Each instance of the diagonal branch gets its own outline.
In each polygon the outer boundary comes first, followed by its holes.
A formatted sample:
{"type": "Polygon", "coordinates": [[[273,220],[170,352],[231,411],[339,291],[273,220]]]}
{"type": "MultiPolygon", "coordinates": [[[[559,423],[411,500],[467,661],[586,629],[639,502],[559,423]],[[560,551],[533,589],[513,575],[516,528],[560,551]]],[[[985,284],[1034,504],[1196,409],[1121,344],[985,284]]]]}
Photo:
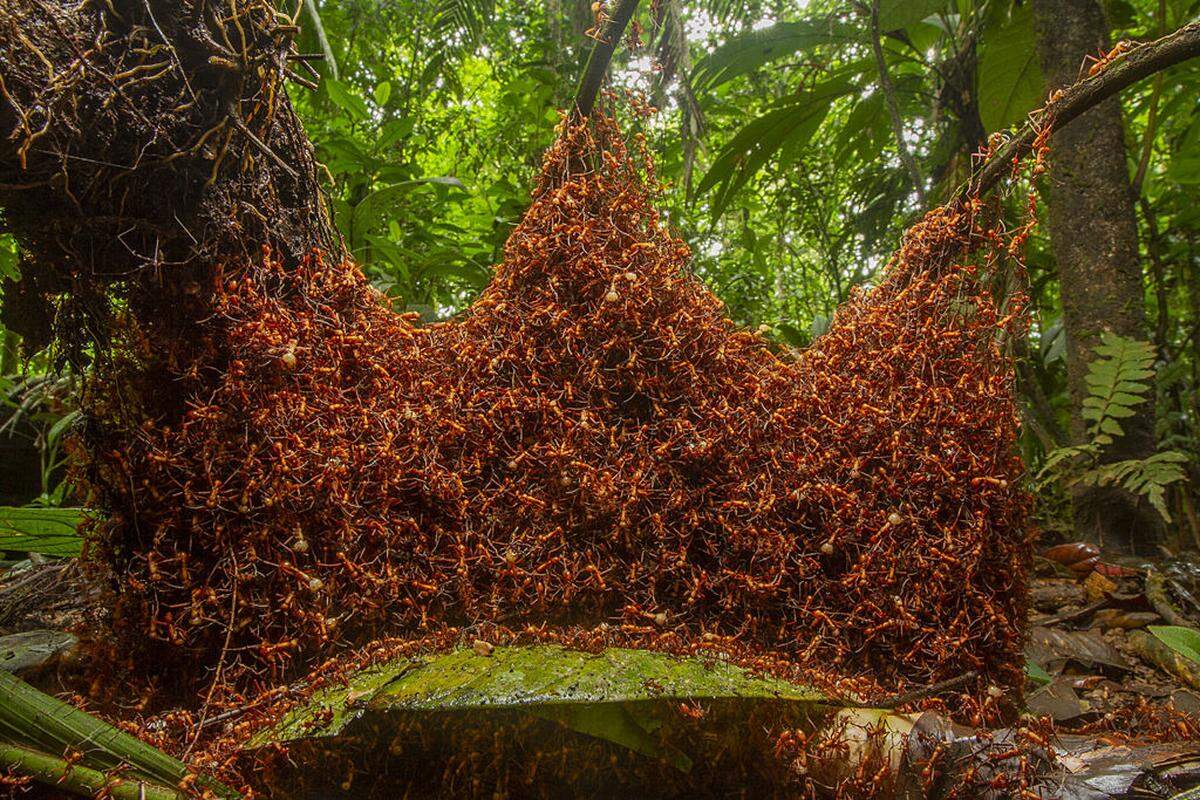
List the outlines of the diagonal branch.
{"type": "Polygon", "coordinates": [[[1100,103],[1136,82],[1184,61],[1200,56],[1200,22],[1192,22],[1169,35],[1137,47],[1098,73],[1078,82],[1056,94],[1007,145],[987,160],[957,195],[959,199],[972,195],[981,196],[996,186],[1012,168],[1013,164],[1029,153],[1036,139],[1044,129],[1057,130],[1100,103]]]}
{"type": "Polygon", "coordinates": [[[574,116],[581,118],[589,116],[594,108],[595,102],[617,44],[636,10],[639,0],[620,0],[591,51],[574,102],[574,116]]]}

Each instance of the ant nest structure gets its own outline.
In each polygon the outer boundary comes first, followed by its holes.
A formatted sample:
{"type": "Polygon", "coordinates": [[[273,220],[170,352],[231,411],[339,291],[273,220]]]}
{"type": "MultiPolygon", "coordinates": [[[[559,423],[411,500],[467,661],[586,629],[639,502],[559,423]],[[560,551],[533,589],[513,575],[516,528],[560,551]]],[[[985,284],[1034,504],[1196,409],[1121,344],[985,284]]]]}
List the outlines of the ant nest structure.
{"type": "Polygon", "coordinates": [[[984,227],[975,201],[934,210],[910,231],[876,287],[855,293],[825,335],[791,361],[778,356],[761,336],[731,324],[720,301],[688,271],[689,249],[666,229],[653,207],[656,178],[642,140],[629,147],[613,118],[598,113],[580,124],[566,121],[546,157],[531,208],[511,237],[491,284],[462,318],[424,328],[393,312],[353,264],[313,255],[294,269],[265,252],[260,262],[213,269],[211,313],[188,341],[165,341],[130,318],[109,367],[92,383],[88,408],[102,436],[83,472],[110,515],[93,530],[93,558],[105,566],[117,594],[116,626],[166,664],[216,667],[230,684],[273,684],[338,646],[388,634],[419,636],[480,624],[668,632],[679,642],[721,637],[755,651],[896,686],[978,672],[980,685],[1021,686],[1021,631],[1030,548],[1006,339],[1024,326],[1022,295],[995,298],[991,280],[1022,237],[984,227]],[[124,426],[122,399],[144,379],[143,354],[165,346],[177,386],[176,412],[124,426]]]}

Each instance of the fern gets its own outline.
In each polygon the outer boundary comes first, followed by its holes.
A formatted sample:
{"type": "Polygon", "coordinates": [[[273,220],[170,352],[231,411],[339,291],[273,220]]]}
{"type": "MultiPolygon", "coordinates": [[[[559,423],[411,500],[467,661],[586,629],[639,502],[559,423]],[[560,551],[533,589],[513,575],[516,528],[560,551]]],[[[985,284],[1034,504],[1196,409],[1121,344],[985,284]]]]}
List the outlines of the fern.
{"type": "Polygon", "coordinates": [[[1143,381],[1154,376],[1153,364],[1155,356],[1152,346],[1148,343],[1105,332],[1101,337],[1101,343],[1094,350],[1097,357],[1091,362],[1085,380],[1091,393],[1083,400],[1081,417],[1089,422],[1088,435],[1093,442],[1102,446],[1110,445],[1116,437],[1125,435],[1118,420],[1133,416],[1137,406],[1147,401],[1151,386],[1143,381]]]}
{"type": "Polygon", "coordinates": [[[1101,463],[1106,449],[1125,432],[1120,421],[1134,415],[1138,406],[1148,401],[1152,387],[1148,380],[1154,377],[1154,352],[1150,343],[1104,332],[1085,377],[1090,394],[1083,400],[1081,417],[1089,423],[1086,431],[1089,441],[1082,444],[1058,448],[1049,453],[1037,479],[1043,486],[1047,481],[1060,480],[1067,486],[1116,486],[1146,499],[1165,521],[1172,522],[1166,503],[1166,490],[1169,485],[1186,479],[1185,465],[1189,459],[1183,452],[1171,449],[1162,450],[1146,458],[1101,463]]]}

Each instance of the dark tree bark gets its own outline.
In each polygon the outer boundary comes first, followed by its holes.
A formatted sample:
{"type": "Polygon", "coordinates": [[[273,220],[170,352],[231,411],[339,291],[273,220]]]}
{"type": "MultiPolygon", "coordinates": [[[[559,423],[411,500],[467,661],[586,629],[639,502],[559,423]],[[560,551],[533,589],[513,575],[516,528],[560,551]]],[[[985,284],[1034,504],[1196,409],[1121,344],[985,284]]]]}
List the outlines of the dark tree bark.
{"type": "MultiPolygon", "coordinates": [[[[1072,401],[1071,434],[1077,441],[1083,438],[1086,422],[1080,417],[1081,404],[1088,391],[1084,378],[1103,330],[1144,340],[1147,335],[1137,229],[1127,164],[1120,105],[1111,97],[1053,135],[1051,154],[1049,228],[1061,289],[1067,345],[1068,383],[1072,401]]],[[[1086,57],[1110,49],[1108,29],[1097,0],[1033,0],[1039,59],[1051,91],[1077,82],[1086,57]]],[[[1152,512],[1129,494],[1115,489],[1087,489],[1074,496],[1077,533],[1123,550],[1147,549],[1155,539],[1158,523],[1152,512]]],[[[1107,452],[1107,460],[1145,457],[1154,451],[1154,408],[1148,402],[1132,417],[1121,422],[1126,432],[1107,452]]]]}
{"type": "Polygon", "coordinates": [[[54,316],[60,341],[104,340],[114,294],[139,318],[190,325],[202,318],[205,289],[216,269],[258,260],[265,245],[278,257],[295,260],[313,248],[340,253],[340,244],[322,207],[311,148],[283,90],[296,30],[265,0],[228,4],[158,0],[114,0],[108,3],[5,0],[0,7],[0,209],[22,246],[21,284],[5,289],[6,323],[36,345],[46,342],[54,316]],[[142,315],[142,303],[181,313],[142,315]],[[50,298],[65,292],[67,300],[52,307],[50,298]]]}

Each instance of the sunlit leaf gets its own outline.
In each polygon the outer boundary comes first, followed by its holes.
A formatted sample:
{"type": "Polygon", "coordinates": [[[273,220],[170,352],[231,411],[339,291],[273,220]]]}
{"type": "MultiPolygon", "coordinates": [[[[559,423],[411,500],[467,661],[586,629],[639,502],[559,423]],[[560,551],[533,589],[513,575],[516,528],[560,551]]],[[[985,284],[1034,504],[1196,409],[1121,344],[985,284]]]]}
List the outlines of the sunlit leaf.
{"type": "Polygon", "coordinates": [[[749,73],[774,60],[826,44],[845,44],[855,41],[858,35],[856,29],[830,18],[777,23],[765,28],[751,31],[731,39],[697,62],[692,74],[692,86],[697,91],[706,91],[741,75],[749,73]]]}

